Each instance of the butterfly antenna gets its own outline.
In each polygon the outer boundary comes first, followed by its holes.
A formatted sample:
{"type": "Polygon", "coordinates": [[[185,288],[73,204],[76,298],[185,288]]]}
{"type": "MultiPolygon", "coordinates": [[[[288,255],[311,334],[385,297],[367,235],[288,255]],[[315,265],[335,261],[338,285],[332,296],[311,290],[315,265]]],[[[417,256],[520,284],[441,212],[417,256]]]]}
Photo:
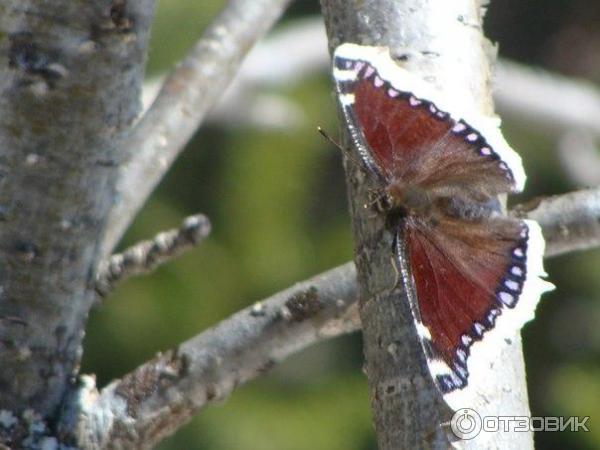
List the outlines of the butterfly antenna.
{"type": "Polygon", "coordinates": [[[318,132],[323,138],[336,147],[344,153],[348,152],[347,151],[342,145],[331,137],[322,127],[318,126],[317,129],[318,132]]]}
{"type": "Polygon", "coordinates": [[[364,171],[364,164],[355,158],[355,157],[351,152],[349,148],[343,146],[338,142],[331,137],[322,127],[318,126],[317,130],[322,137],[330,143],[339,149],[352,163],[356,165],[357,168],[364,171]]]}

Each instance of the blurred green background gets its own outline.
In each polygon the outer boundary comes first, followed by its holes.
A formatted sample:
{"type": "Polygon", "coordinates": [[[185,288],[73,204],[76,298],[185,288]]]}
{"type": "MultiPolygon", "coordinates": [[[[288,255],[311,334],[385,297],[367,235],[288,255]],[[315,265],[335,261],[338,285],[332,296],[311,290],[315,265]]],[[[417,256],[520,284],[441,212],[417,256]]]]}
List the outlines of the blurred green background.
{"type": "MultiPolygon", "coordinates": [[[[216,122],[202,127],[136,220],[122,246],[150,237],[161,230],[177,226],[183,217],[200,211],[210,216],[214,232],[204,244],[151,275],[127,281],[92,316],[86,339],[83,372],[96,372],[100,386],[130,370],[159,351],[167,349],[262,298],[352,258],[352,245],[340,155],[315,132],[317,124],[337,134],[336,114],[328,73],[323,72],[269,92],[294,103],[303,119],[286,128],[249,127],[216,122]]],[[[160,445],[160,449],[249,450],[367,450],[376,448],[371,423],[366,384],[361,371],[361,342],[358,334],[319,344],[293,357],[261,379],[240,388],[222,405],[205,408],[189,425],[160,445]]],[[[537,449],[600,449],[600,250],[549,259],[547,269],[557,289],[541,301],[537,319],[523,331],[533,415],[591,416],[589,433],[537,433],[537,449]]],[[[555,0],[493,0],[486,21],[488,35],[500,43],[500,54],[528,64],[600,82],[600,14],[598,2],[555,0]]],[[[223,1],[160,0],[154,29],[147,75],[153,77],[165,72],[182,56],[221,7],[223,1]]],[[[566,192],[578,187],[564,175],[555,151],[555,142],[530,132],[528,126],[505,117],[505,135],[523,157],[529,178],[526,197],[566,192]]],[[[298,0],[278,27],[320,12],[317,0],[298,0]]]]}

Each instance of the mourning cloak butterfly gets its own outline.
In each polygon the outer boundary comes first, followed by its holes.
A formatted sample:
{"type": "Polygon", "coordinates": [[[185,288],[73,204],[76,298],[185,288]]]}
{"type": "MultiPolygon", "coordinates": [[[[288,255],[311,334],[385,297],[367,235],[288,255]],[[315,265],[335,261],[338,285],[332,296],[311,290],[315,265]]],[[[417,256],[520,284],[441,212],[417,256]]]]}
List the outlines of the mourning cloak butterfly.
{"type": "Polygon", "coordinates": [[[497,196],[503,193],[522,191],[526,179],[520,158],[507,144],[499,129],[499,121],[462,108],[395,63],[386,48],[343,44],[335,50],[333,71],[339,101],[354,144],[367,171],[379,180],[382,195],[393,213],[402,217],[396,225],[398,231],[403,230],[404,244],[397,238],[397,255],[406,248],[409,271],[403,270],[414,296],[411,307],[431,375],[449,406],[455,410],[466,405],[470,375],[481,369],[481,349],[496,337],[512,338],[525,322],[533,318],[535,308],[541,294],[554,286],[539,277],[545,276],[542,263],[544,242],[539,225],[532,220],[519,220],[502,215],[497,196]]]}

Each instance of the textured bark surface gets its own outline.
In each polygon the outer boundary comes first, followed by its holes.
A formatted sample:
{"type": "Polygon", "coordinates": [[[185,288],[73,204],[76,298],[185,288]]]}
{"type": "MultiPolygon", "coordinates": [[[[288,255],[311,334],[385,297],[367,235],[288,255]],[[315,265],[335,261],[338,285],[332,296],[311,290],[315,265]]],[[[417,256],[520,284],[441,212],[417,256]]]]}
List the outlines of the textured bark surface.
{"type": "MultiPolygon", "coordinates": [[[[81,377],[78,389],[70,389],[77,373],[86,318],[94,301],[93,291],[99,258],[105,256],[234,73],[247,49],[272,25],[289,1],[285,0],[231,0],[181,66],[177,67],[150,111],[130,133],[139,110],[139,95],[154,0],[53,1],[7,0],[0,7],[0,319],[0,447],[7,443],[18,449],[28,432],[32,448],[56,448],[64,442],[76,442],[82,448],[149,448],[182,425],[201,408],[228,395],[237,386],[262,374],[266,369],[310,344],[359,328],[355,299],[357,287],[353,263],[341,266],[262,301],[150,361],[98,392],[91,377],[81,377]],[[116,205],[119,186],[132,196],[116,205]],[[138,148],[129,166],[123,160],[138,148]]],[[[367,365],[381,449],[446,447],[445,432],[438,427],[445,409],[431,385],[411,322],[404,291],[388,292],[395,279],[390,260],[391,236],[384,230],[382,220],[369,217],[362,207],[367,179],[350,165],[349,182],[357,246],[357,264],[363,303],[367,365]]],[[[441,85],[450,86],[484,111],[489,111],[488,70],[476,6],[467,1],[453,2],[450,16],[442,1],[323,0],[332,47],[343,40],[392,45],[397,54],[409,55],[408,65],[441,85]]],[[[550,244],[548,255],[600,245],[598,191],[586,191],[553,198],[517,212],[539,218],[550,244]]],[[[505,369],[493,372],[507,384],[500,401],[492,391],[492,405],[502,404],[509,415],[528,412],[519,344],[516,340],[503,357],[505,369]]],[[[125,259],[144,269],[188,244],[178,241],[179,231],[172,232],[166,246],[163,238],[142,244],[125,259]]],[[[529,448],[529,435],[520,432],[516,439],[496,441],[499,448],[529,448]]],[[[475,448],[491,447],[473,440],[475,448]]]]}
{"type": "Polygon", "coordinates": [[[287,356],[320,340],[354,330],[358,327],[354,310],[356,294],[355,273],[351,263],[347,263],[258,302],[168,352],[162,353],[119,380],[115,381],[98,393],[91,378],[87,378],[75,401],[82,412],[76,420],[75,429],[84,448],[149,448],[182,426],[200,409],[209,404],[222,401],[238,386],[264,373],[287,356]]]}
{"type": "MultiPolygon", "coordinates": [[[[380,450],[427,448],[447,448],[451,438],[447,429],[440,424],[450,419],[450,413],[430,380],[408,306],[407,285],[390,292],[395,280],[395,274],[390,261],[392,237],[385,229],[382,219],[373,219],[371,212],[362,208],[367,201],[365,194],[371,182],[351,164],[347,164],[349,196],[356,244],[355,260],[357,268],[361,303],[360,313],[363,326],[365,370],[369,382],[374,420],[380,450]]],[[[345,41],[390,47],[392,54],[402,59],[404,66],[485,114],[492,114],[489,56],[491,47],[482,35],[480,3],[474,0],[447,1],[443,0],[364,1],[322,0],[331,49],[345,41]]],[[[499,414],[501,410],[513,415],[527,415],[528,407],[520,339],[516,338],[499,351],[503,364],[490,371],[489,405],[482,404],[478,412],[482,415],[499,414]]],[[[518,433],[516,437],[496,435],[491,442],[484,436],[467,443],[475,448],[531,448],[533,444],[530,433],[518,433]]]]}
{"type": "Polygon", "coordinates": [[[154,102],[128,138],[126,146],[133,158],[122,167],[118,184],[119,200],[108,219],[107,233],[101,246],[103,255],[108,256],[154,188],[160,181],[214,104],[222,97],[247,53],[255,42],[269,30],[281,15],[291,0],[230,0],[204,33],[201,38],[167,78],[154,102]]]}
{"type": "Polygon", "coordinates": [[[600,245],[600,189],[596,188],[548,198],[520,208],[516,208],[513,214],[517,216],[524,216],[538,221],[542,227],[547,246],[546,255],[551,256],[573,251],[593,248],[600,245]]]}
{"type": "MultiPolygon", "coordinates": [[[[231,0],[166,84],[156,103],[137,125],[149,33],[154,13],[154,0],[118,0],[41,2],[8,0],[0,6],[0,224],[0,359],[2,366],[0,373],[0,446],[43,448],[77,440],[85,448],[114,448],[124,441],[128,448],[148,447],[168,431],[156,428],[158,423],[139,420],[135,434],[114,442],[115,429],[75,429],[90,398],[80,399],[76,387],[87,316],[95,301],[98,266],[185,143],[212,104],[221,95],[248,49],[279,17],[289,0],[231,0]],[[119,198],[119,181],[127,180],[135,201],[128,203],[119,198]],[[136,167],[158,167],[151,178],[138,171],[122,173],[128,160],[136,167]],[[171,156],[162,160],[163,140],[172,135],[171,156]],[[111,221],[109,213],[117,211],[121,214],[118,223],[111,221]]],[[[168,239],[138,247],[146,269],[188,245],[179,238],[195,241],[194,236],[173,231],[168,239]]],[[[127,378],[129,390],[143,391],[148,381],[135,376],[127,378]]],[[[108,407],[117,410],[122,401],[118,395],[108,407]]],[[[167,408],[176,424],[178,413],[167,408]]],[[[126,263],[140,255],[124,255],[126,263]]]]}
{"type": "MultiPolygon", "coordinates": [[[[163,353],[98,392],[93,377],[85,377],[79,389],[68,403],[70,410],[63,416],[65,429],[75,429],[83,448],[147,448],[175,430],[201,409],[215,402],[223,401],[235,388],[263,374],[264,370],[314,343],[360,329],[358,310],[356,272],[354,263],[347,263],[296,285],[259,302],[182,344],[175,350],[163,353]]],[[[592,245],[600,245],[600,229],[595,225],[600,218],[600,210],[597,206],[599,191],[590,190],[552,198],[541,202],[529,213],[544,217],[544,234],[548,240],[547,255],[557,255],[582,248],[581,235],[585,235],[592,245]],[[574,200],[579,203],[577,233],[571,233],[569,228],[559,227],[564,221],[565,212],[573,209],[574,200]]],[[[511,212],[527,218],[526,205],[519,205],[511,212]]]]}
{"type": "Polygon", "coordinates": [[[9,0],[0,5],[0,209],[2,224],[0,228],[0,359],[2,366],[0,373],[0,408],[18,411],[31,407],[45,416],[55,409],[63,396],[78,364],[85,320],[93,300],[90,282],[98,259],[98,237],[103,231],[105,218],[113,200],[115,171],[120,159],[115,144],[137,115],[149,29],[154,7],[154,0],[101,0],[92,2],[80,0],[41,2],[33,0],[9,0]]]}

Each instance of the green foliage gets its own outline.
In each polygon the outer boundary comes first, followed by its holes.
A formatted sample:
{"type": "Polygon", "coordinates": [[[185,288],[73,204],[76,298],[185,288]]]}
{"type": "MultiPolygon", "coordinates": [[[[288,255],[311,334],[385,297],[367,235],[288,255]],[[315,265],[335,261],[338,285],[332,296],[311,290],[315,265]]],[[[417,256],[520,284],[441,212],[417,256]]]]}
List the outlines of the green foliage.
{"type": "Polygon", "coordinates": [[[223,0],[204,0],[200,2],[192,2],[181,0],[162,0],[157,3],[156,20],[153,26],[150,44],[150,55],[147,70],[148,74],[155,75],[165,70],[170,66],[176,63],[196,41],[205,27],[219,10],[223,4],[223,0]]]}

